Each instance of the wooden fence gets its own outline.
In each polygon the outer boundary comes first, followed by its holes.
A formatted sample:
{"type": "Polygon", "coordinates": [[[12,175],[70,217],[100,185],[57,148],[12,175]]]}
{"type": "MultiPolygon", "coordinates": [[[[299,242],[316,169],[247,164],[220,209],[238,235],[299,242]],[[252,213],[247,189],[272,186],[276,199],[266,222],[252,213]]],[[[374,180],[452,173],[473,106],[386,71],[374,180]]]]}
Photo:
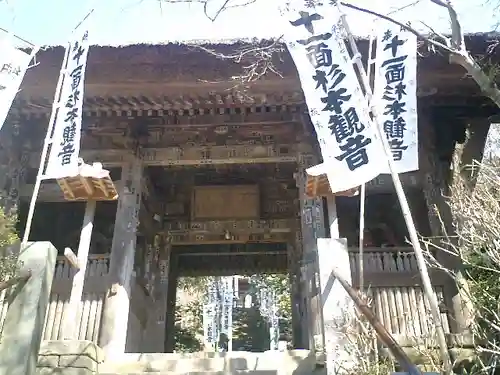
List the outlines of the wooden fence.
{"type": "MultiPolygon", "coordinates": [[[[379,319],[389,331],[398,339],[427,336],[434,331],[434,323],[430,311],[429,303],[422,290],[420,277],[415,256],[412,248],[368,248],[364,249],[363,259],[364,289],[371,300],[371,305],[379,319]]],[[[444,291],[445,279],[444,275],[430,268],[430,276],[439,300],[443,306],[445,299],[444,291]]],[[[354,286],[359,287],[359,269],[360,264],[359,249],[355,248],[349,248],[349,255],[354,286]]],[[[441,312],[441,320],[445,333],[450,333],[449,319],[446,312],[441,312]]]]}

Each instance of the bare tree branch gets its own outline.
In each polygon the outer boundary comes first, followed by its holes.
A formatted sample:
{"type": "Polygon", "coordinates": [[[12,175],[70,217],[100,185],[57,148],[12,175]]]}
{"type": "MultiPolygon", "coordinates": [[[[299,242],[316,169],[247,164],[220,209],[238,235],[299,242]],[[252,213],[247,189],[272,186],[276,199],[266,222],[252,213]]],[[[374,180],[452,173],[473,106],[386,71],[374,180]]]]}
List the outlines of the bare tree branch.
{"type": "Polygon", "coordinates": [[[282,78],[283,76],[275,66],[275,62],[281,59],[281,54],[285,52],[285,46],[282,42],[283,36],[270,41],[255,42],[244,45],[230,54],[225,54],[215,49],[204,47],[206,46],[195,44],[191,45],[192,48],[201,50],[217,58],[225,60],[230,60],[243,65],[243,74],[229,78],[235,84],[231,89],[237,90],[238,92],[243,93],[247,85],[252,82],[258,80],[270,72],[282,78]]]}
{"type": "Polygon", "coordinates": [[[229,9],[237,8],[246,6],[256,2],[256,0],[247,0],[241,3],[234,4],[230,3],[235,0],[225,0],[222,5],[218,6],[217,10],[215,11],[215,15],[211,16],[209,13],[209,6],[214,0],[158,0],[160,3],[160,5],[166,3],[174,4],[187,3],[195,3],[202,4],[204,13],[207,18],[213,22],[225,11],[229,9]]]}
{"type": "Polygon", "coordinates": [[[4,291],[3,290],[13,286],[21,282],[26,282],[31,276],[31,270],[20,275],[12,277],[9,279],[5,281],[0,282],[0,291],[4,291]]]}
{"type": "Polygon", "coordinates": [[[452,37],[452,47],[459,51],[465,50],[464,36],[463,35],[461,26],[458,19],[458,15],[452,5],[450,0],[444,0],[446,1],[438,0],[430,0],[431,2],[447,9],[449,14],[451,27],[452,37]]]}
{"type": "Polygon", "coordinates": [[[467,50],[464,41],[464,37],[457,13],[449,0],[429,0],[433,3],[447,9],[449,14],[451,26],[451,41],[445,40],[445,43],[425,36],[407,24],[400,22],[389,16],[381,14],[371,10],[343,2],[340,3],[346,7],[368,14],[372,15],[393,23],[412,33],[430,45],[437,47],[449,53],[449,59],[450,63],[462,66],[470,77],[475,81],[484,95],[489,98],[500,108],[500,91],[495,81],[495,77],[491,77],[484,72],[482,68],[467,50]]]}

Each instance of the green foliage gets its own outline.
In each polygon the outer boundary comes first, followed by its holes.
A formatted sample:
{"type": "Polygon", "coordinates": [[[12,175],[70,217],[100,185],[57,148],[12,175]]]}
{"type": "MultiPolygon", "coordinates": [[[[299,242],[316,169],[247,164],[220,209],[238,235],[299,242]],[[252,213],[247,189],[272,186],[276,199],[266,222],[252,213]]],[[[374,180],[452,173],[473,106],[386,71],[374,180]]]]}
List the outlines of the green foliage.
{"type": "MultiPolygon", "coordinates": [[[[0,207],[0,249],[5,250],[6,247],[13,244],[19,240],[15,228],[17,220],[14,215],[9,215],[5,213],[2,207],[0,207]]],[[[14,275],[17,269],[16,266],[17,257],[12,254],[9,254],[3,251],[0,257],[0,280],[4,280],[14,275]]]]}
{"type": "Polygon", "coordinates": [[[182,277],[178,279],[178,288],[186,291],[200,294],[204,295],[206,291],[209,279],[209,277],[182,277]]]}
{"type": "MultiPolygon", "coordinates": [[[[270,345],[269,330],[269,324],[261,314],[257,305],[250,308],[234,308],[233,313],[233,350],[260,351],[268,350],[270,345]]],[[[180,352],[193,352],[202,350],[203,328],[202,314],[203,304],[203,297],[199,300],[183,304],[178,303],[176,310],[175,341],[175,351],[180,352]]],[[[260,297],[259,289],[268,288],[274,291],[278,301],[278,313],[280,317],[280,334],[291,338],[291,311],[290,292],[288,274],[260,274],[251,276],[250,281],[252,288],[251,292],[254,301],[260,297]]],[[[178,279],[178,287],[191,294],[197,294],[206,297],[207,287],[210,277],[183,277],[178,279]]]]}
{"type": "Polygon", "coordinates": [[[276,297],[278,301],[278,313],[280,317],[291,319],[291,307],[290,290],[289,279],[287,274],[259,274],[251,277],[251,282],[255,285],[256,289],[268,288],[272,290],[276,293],[276,297]]]}
{"type": "Polygon", "coordinates": [[[258,308],[253,307],[251,308],[237,308],[233,315],[233,350],[260,352],[269,350],[270,341],[269,334],[269,327],[263,316],[259,312],[258,308]]]}
{"type": "Polygon", "coordinates": [[[193,301],[186,304],[178,304],[178,305],[175,311],[175,329],[174,333],[175,341],[175,352],[185,353],[203,351],[203,344],[202,340],[203,334],[202,309],[202,303],[199,301],[193,301]]]}

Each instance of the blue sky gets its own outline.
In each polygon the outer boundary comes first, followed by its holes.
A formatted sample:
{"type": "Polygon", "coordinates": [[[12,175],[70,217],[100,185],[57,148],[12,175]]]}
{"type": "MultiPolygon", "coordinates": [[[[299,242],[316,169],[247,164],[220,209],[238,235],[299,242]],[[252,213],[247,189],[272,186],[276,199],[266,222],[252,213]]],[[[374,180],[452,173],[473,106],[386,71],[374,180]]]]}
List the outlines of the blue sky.
{"type": "MultiPolygon", "coordinates": [[[[95,9],[92,19],[92,27],[90,31],[92,44],[107,45],[122,45],[138,43],[164,43],[173,41],[226,39],[256,37],[261,38],[280,35],[279,24],[273,21],[279,15],[276,4],[281,0],[258,0],[253,4],[240,8],[230,9],[220,15],[214,23],[203,14],[203,7],[198,3],[161,4],[158,0],[0,0],[0,27],[7,29],[36,44],[47,45],[56,45],[65,43],[73,29],[91,9],[95,9]]],[[[353,4],[369,7],[374,10],[386,13],[409,4],[418,3],[392,15],[402,21],[412,21],[417,28],[422,29],[421,20],[439,31],[445,32],[449,30],[446,12],[428,0],[387,0],[383,1],[351,0],[353,4]],[[373,4],[385,3],[384,8],[373,4]]],[[[455,6],[461,17],[462,24],[467,32],[492,31],[496,24],[494,6],[486,0],[455,0],[455,6]]],[[[368,35],[372,26],[372,19],[368,16],[350,11],[349,21],[355,34],[368,35]]],[[[218,4],[225,0],[211,0],[209,12],[214,13],[218,4]]],[[[243,3],[247,0],[231,0],[231,4],[243,3]]]]}

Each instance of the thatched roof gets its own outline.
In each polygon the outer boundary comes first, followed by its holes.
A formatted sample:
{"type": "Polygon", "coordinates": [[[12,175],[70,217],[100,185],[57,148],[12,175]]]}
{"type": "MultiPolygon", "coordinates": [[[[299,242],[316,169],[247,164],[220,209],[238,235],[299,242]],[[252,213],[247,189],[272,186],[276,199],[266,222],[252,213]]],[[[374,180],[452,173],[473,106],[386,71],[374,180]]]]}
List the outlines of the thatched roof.
{"type": "MultiPolygon", "coordinates": [[[[208,101],[210,105],[231,105],[242,100],[242,96],[231,88],[238,82],[233,78],[241,76],[248,61],[239,64],[232,59],[224,59],[219,56],[236,56],[239,51],[257,46],[270,45],[273,41],[228,41],[221,43],[203,43],[198,41],[188,44],[172,43],[160,45],[141,44],[118,47],[92,46],[90,52],[86,80],[86,102],[89,108],[120,107],[152,109],[157,108],[169,108],[186,109],[202,106],[208,101]]],[[[422,46],[418,80],[420,93],[424,96],[430,93],[440,97],[457,96],[469,99],[479,95],[475,82],[464,77],[462,68],[449,64],[444,53],[429,53],[422,46]]],[[[29,108],[35,111],[46,111],[50,110],[64,52],[64,47],[51,47],[41,51],[37,58],[39,65],[31,69],[27,73],[15,106],[24,111],[29,108]]],[[[295,67],[284,45],[277,45],[276,49],[281,50],[272,61],[283,77],[270,73],[255,82],[245,85],[246,92],[259,102],[279,105],[285,103],[301,103],[303,99],[295,67]]],[[[485,55],[495,39],[500,40],[497,34],[475,34],[467,36],[466,41],[468,47],[474,55],[485,55]]],[[[367,52],[368,44],[367,39],[358,39],[360,52],[367,52]]],[[[499,62],[499,52],[493,51],[490,58],[499,62]]]]}

